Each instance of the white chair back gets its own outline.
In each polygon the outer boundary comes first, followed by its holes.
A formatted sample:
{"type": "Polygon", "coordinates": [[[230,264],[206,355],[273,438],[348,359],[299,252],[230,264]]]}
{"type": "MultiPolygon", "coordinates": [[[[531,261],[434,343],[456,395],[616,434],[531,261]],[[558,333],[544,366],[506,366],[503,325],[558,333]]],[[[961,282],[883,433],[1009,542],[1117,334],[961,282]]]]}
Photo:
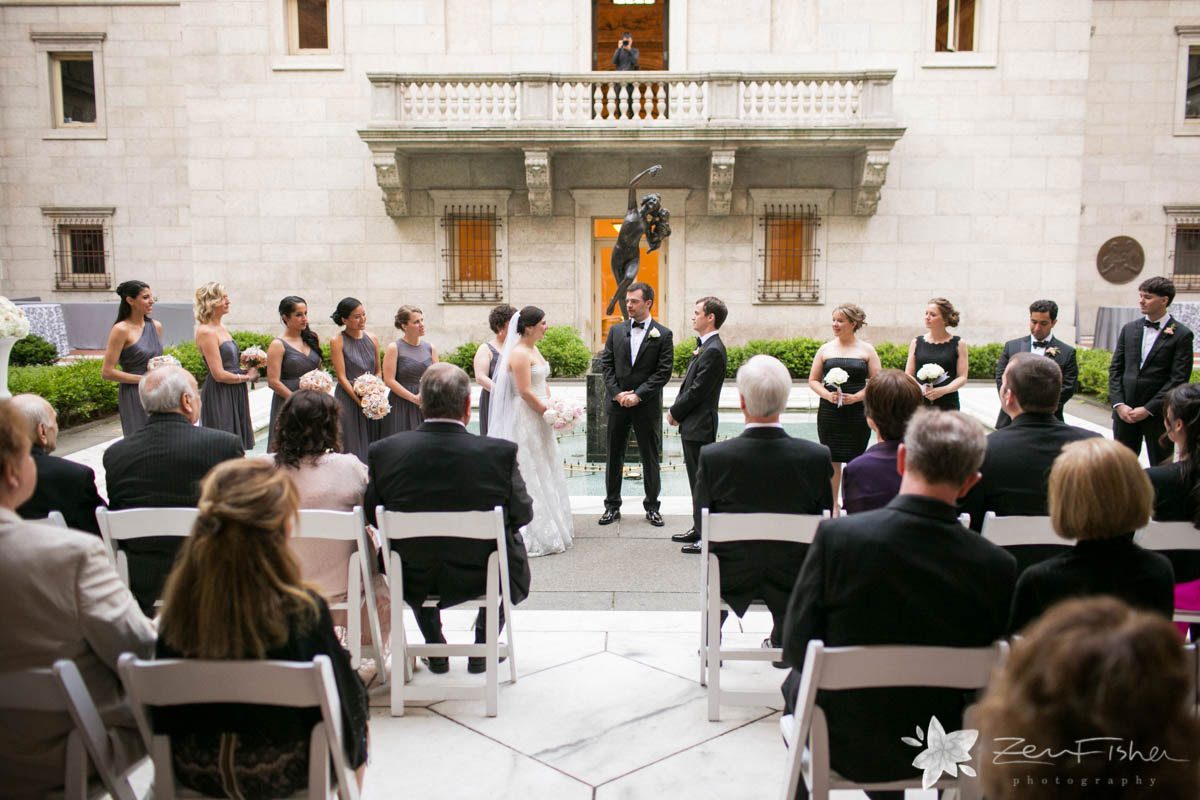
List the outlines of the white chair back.
{"type": "Polygon", "coordinates": [[[64,776],[64,798],[71,800],[100,796],[106,792],[118,800],[135,800],[136,796],[126,776],[136,764],[123,768],[116,764],[108,733],[89,691],[73,661],[63,658],[48,669],[34,669],[0,674],[0,709],[16,711],[60,712],[69,714],[75,727],[68,736],[64,776]],[[89,764],[95,768],[101,786],[88,786],[89,764]]]}
{"type": "Polygon", "coordinates": [[[95,513],[102,537],[108,547],[111,558],[121,578],[129,586],[128,556],[118,547],[120,542],[134,539],[156,537],[186,537],[190,535],[198,513],[197,509],[177,507],[157,508],[139,508],[115,511],[99,506],[95,513]]]}
{"type": "Polygon", "coordinates": [[[56,510],[50,510],[46,517],[37,519],[29,519],[28,522],[38,522],[51,525],[60,528],[68,528],[65,518],[61,512],[56,510]]]}
{"type": "MultiPolygon", "coordinates": [[[[1163,552],[1168,551],[1200,551],[1200,531],[1190,522],[1163,522],[1151,521],[1147,526],[1135,533],[1135,542],[1145,549],[1163,552]]],[[[1174,612],[1174,621],[1200,625],[1200,609],[1176,608],[1174,612]]]]}
{"type": "Polygon", "coordinates": [[[1001,547],[1008,547],[1034,545],[1046,545],[1067,548],[1071,547],[1071,543],[1060,536],[1053,530],[1049,516],[998,516],[992,511],[988,511],[985,516],[981,533],[984,538],[1001,547]]]}
{"type": "Polygon", "coordinates": [[[318,655],[310,662],[270,661],[141,660],[126,652],[120,657],[118,668],[132,711],[154,763],[155,773],[153,790],[156,800],[172,800],[175,796],[170,737],[154,734],[150,721],[150,707],[208,703],[259,704],[300,708],[317,707],[323,721],[314,727],[310,745],[308,798],[328,798],[330,785],[329,761],[333,761],[337,795],[342,800],[358,800],[357,783],[345,757],[340,706],[331,663],[328,656],[318,655]]]}

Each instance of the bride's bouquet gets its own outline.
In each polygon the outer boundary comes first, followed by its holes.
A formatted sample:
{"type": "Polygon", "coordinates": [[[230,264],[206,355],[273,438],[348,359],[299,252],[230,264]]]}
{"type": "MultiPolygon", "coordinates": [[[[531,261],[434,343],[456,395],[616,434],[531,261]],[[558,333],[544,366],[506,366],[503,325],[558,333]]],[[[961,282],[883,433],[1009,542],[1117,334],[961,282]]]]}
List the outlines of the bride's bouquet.
{"type": "Polygon", "coordinates": [[[371,373],[365,373],[354,380],[353,387],[356,394],[362,399],[361,410],[368,419],[375,420],[380,420],[386,417],[391,411],[391,407],[387,400],[387,387],[379,377],[371,373]]]}
{"type": "Polygon", "coordinates": [[[843,405],[843,400],[841,386],[849,380],[849,374],[843,369],[838,367],[834,367],[827,372],[824,378],[824,383],[828,386],[832,386],[836,391],[838,395],[837,406],[840,409],[843,405]]]}
{"type": "Polygon", "coordinates": [[[299,389],[316,391],[324,393],[328,393],[334,389],[334,381],[331,375],[327,372],[321,369],[315,369],[306,373],[300,377],[298,384],[299,389]]]}
{"type": "Polygon", "coordinates": [[[584,415],[584,408],[578,403],[561,398],[551,398],[543,415],[543,419],[549,424],[556,433],[560,435],[570,432],[584,415]]]}
{"type": "Polygon", "coordinates": [[[153,357],[147,362],[147,371],[151,371],[160,367],[167,366],[181,366],[181,362],[173,355],[166,354],[153,357]]]}

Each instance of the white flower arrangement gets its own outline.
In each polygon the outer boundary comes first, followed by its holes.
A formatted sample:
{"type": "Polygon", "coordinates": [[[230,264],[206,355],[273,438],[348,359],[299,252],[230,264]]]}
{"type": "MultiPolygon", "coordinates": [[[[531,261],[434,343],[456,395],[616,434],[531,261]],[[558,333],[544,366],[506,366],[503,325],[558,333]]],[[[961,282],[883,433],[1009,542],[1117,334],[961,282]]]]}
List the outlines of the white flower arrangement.
{"type": "Polygon", "coordinates": [[[553,429],[557,434],[561,435],[570,432],[585,413],[583,408],[579,403],[568,401],[562,398],[552,398],[547,405],[547,409],[543,414],[543,418],[553,429]]]}
{"type": "Polygon", "coordinates": [[[843,407],[843,398],[841,388],[842,385],[849,380],[849,374],[843,369],[838,367],[834,367],[827,372],[824,378],[824,383],[828,386],[833,386],[837,393],[837,408],[843,407]]]}
{"type": "Polygon", "coordinates": [[[920,381],[925,383],[931,385],[939,381],[945,376],[946,372],[940,365],[933,363],[928,363],[921,366],[916,373],[916,378],[920,381]]]}
{"type": "Polygon", "coordinates": [[[320,369],[315,369],[306,373],[300,377],[298,384],[299,389],[316,391],[324,393],[328,393],[332,391],[334,387],[334,380],[328,372],[320,369]]]}
{"type": "Polygon", "coordinates": [[[368,419],[381,420],[390,413],[391,407],[387,400],[387,387],[381,379],[372,373],[365,373],[354,380],[352,387],[356,394],[362,399],[361,408],[363,413],[368,419]]]}
{"type": "Polygon", "coordinates": [[[0,337],[25,338],[30,332],[30,325],[24,311],[7,298],[0,296],[0,337]]]}
{"type": "Polygon", "coordinates": [[[147,364],[147,371],[151,371],[158,368],[166,366],[181,366],[181,362],[175,356],[168,354],[164,354],[150,359],[147,364]]]}

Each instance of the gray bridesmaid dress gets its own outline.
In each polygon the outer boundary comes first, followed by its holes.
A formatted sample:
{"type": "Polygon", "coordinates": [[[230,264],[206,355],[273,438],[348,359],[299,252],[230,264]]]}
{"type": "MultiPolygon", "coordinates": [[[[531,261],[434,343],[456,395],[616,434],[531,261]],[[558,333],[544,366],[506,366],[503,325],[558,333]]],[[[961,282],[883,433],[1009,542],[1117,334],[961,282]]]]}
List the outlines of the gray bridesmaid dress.
{"type": "MultiPolygon", "coordinates": [[[[396,341],[397,354],[395,376],[395,381],[414,394],[418,394],[420,380],[426,369],[433,363],[432,348],[428,342],[423,341],[415,346],[409,344],[402,338],[396,341]]],[[[394,408],[390,416],[392,433],[414,430],[420,425],[423,419],[419,406],[397,395],[393,392],[389,392],[389,404],[394,408]]]]}
{"type": "MultiPolygon", "coordinates": [[[[217,382],[210,373],[206,378],[201,391],[201,426],[226,431],[240,437],[247,452],[252,449],[255,442],[248,399],[248,388],[246,383],[229,384],[217,382]]],[[[240,351],[233,339],[219,344],[222,365],[226,371],[238,374],[244,373],[239,364],[240,351]]]]}
{"type": "MultiPolygon", "coordinates": [[[[479,406],[480,435],[487,436],[488,424],[488,419],[490,403],[490,392],[484,388],[480,393],[479,406]]],[[[500,357],[499,352],[490,343],[484,343],[491,353],[491,359],[488,374],[488,378],[494,381],[500,357]]]]}
{"type": "MultiPolygon", "coordinates": [[[[297,350],[282,339],[277,339],[283,344],[284,352],[280,369],[280,382],[293,392],[298,391],[300,378],[305,374],[321,367],[321,354],[319,350],[313,349],[306,355],[297,350]]],[[[273,393],[270,411],[270,419],[268,431],[268,452],[273,452],[273,440],[275,423],[285,399],[273,393]]]]}
{"type": "MultiPolygon", "coordinates": [[[[142,375],[146,373],[149,360],[163,354],[163,348],[153,320],[146,318],[142,335],[136,342],[123,348],[118,359],[120,370],[133,374],[142,375]]],[[[141,403],[138,391],[138,384],[120,383],[118,389],[118,406],[123,435],[127,437],[136,432],[146,425],[149,418],[141,403]]]]}
{"type": "MultiPolygon", "coordinates": [[[[338,400],[342,434],[343,452],[357,456],[363,463],[367,463],[368,450],[371,443],[388,436],[391,413],[382,420],[371,420],[364,416],[355,398],[348,395],[339,381],[334,396],[338,400]]],[[[365,334],[357,340],[342,332],[343,352],[346,378],[351,384],[362,374],[375,371],[378,355],[372,340],[365,334]]]]}

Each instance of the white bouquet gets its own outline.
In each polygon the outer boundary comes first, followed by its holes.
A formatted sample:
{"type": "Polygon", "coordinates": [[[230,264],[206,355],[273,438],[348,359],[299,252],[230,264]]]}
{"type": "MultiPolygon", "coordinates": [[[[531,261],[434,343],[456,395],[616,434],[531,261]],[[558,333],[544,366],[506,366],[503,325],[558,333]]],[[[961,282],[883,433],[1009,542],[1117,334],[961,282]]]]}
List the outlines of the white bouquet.
{"type": "Polygon", "coordinates": [[[175,356],[168,354],[158,356],[154,357],[149,360],[147,366],[147,371],[151,371],[160,367],[169,366],[181,366],[181,362],[175,356]]]}
{"type": "Polygon", "coordinates": [[[315,369],[306,373],[300,377],[298,385],[299,389],[316,391],[324,393],[328,393],[334,389],[334,381],[331,375],[326,371],[319,369],[315,369]]]}
{"type": "Polygon", "coordinates": [[[563,434],[571,431],[584,414],[584,409],[580,404],[568,401],[562,398],[551,398],[547,405],[547,409],[543,414],[543,418],[557,434],[563,434]]]}
{"type": "Polygon", "coordinates": [[[945,376],[946,372],[940,365],[933,363],[926,363],[919,368],[916,374],[918,380],[931,386],[939,381],[945,376]]]}
{"type": "Polygon", "coordinates": [[[8,299],[0,296],[0,337],[6,337],[23,338],[30,333],[30,324],[23,311],[8,299]]]}
{"type": "Polygon", "coordinates": [[[841,387],[845,382],[849,380],[849,376],[847,372],[841,368],[835,367],[827,372],[824,378],[824,383],[828,386],[833,386],[838,395],[837,404],[840,409],[843,405],[843,399],[841,387]]]}
{"type": "Polygon", "coordinates": [[[391,407],[387,400],[387,387],[381,379],[372,373],[364,373],[355,379],[352,386],[356,394],[362,399],[361,408],[363,413],[368,419],[377,420],[383,419],[391,412],[391,407]]]}

